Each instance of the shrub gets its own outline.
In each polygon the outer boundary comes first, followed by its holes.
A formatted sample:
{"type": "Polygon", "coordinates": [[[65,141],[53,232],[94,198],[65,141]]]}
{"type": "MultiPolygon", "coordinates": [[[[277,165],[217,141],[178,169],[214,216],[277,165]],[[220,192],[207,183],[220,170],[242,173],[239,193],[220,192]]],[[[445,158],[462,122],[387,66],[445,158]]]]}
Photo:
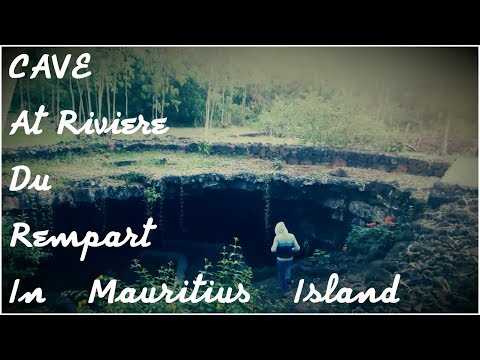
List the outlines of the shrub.
{"type": "MultiPolygon", "coordinates": [[[[11,247],[10,244],[11,237],[13,233],[13,224],[16,222],[24,222],[28,223],[28,218],[24,215],[14,219],[13,216],[3,216],[2,221],[2,249],[3,253],[2,260],[2,286],[4,293],[10,292],[13,285],[14,280],[18,278],[22,279],[33,276],[37,270],[40,263],[50,256],[51,254],[42,248],[34,247],[27,247],[21,244],[11,247]]],[[[25,236],[30,240],[31,234],[25,236]]]]}
{"type": "Polygon", "coordinates": [[[210,156],[211,149],[211,145],[209,142],[203,141],[198,144],[198,148],[200,153],[208,156],[209,154],[210,156]]]}
{"type": "MultiPolygon", "coordinates": [[[[64,291],[61,296],[73,299],[77,304],[77,312],[97,312],[120,313],[129,312],[144,313],[211,312],[219,312],[238,313],[271,311],[273,306],[273,310],[281,311],[282,302],[261,301],[262,292],[252,285],[253,274],[251,268],[245,264],[239,240],[235,237],[233,243],[228,248],[224,247],[220,254],[220,260],[214,265],[206,258],[204,268],[199,273],[203,273],[203,279],[208,281],[213,280],[214,284],[212,294],[216,294],[220,287],[226,288],[230,287],[235,290],[240,282],[252,297],[248,303],[242,303],[238,301],[228,304],[224,304],[216,302],[208,303],[201,301],[195,304],[190,302],[184,303],[177,302],[169,304],[162,300],[158,302],[150,304],[139,302],[131,304],[117,303],[108,304],[106,299],[97,299],[91,304],[86,303],[88,295],[86,291],[64,291]]],[[[183,285],[176,280],[174,264],[170,262],[167,266],[162,266],[158,271],[156,276],[152,275],[135,259],[132,263],[131,268],[139,277],[136,283],[129,285],[117,280],[117,290],[127,287],[133,288],[139,291],[145,287],[150,288],[154,287],[160,289],[163,282],[176,294],[183,285]]],[[[107,283],[111,278],[101,275],[97,278],[107,283]]],[[[201,288],[197,297],[203,294],[206,288],[201,288]]],[[[191,287],[186,295],[191,294],[191,287]]]]}
{"type": "Polygon", "coordinates": [[[143,199],[145,203],[149,204],[153,204],[161,197],[161,193],[160,193],[155,190],[156,189],[152,187],[150,188],[145,188],[143,194],[143,199]]]}
{"type": "Polygon", "coordinates": [[[129,172],[119,175],[118,178],[125,181],[127,184],[131,184],[137,182],[141,182],[144,177],[144,175],[134,171],[129,171],[129,172]]]}
{"type": "MultiPolygon", "coordinates": [[[[160,191],[158,191],[153,187],[148,187],[144,189],[142,198],[144,203],[145,203],[145,213],[147,217],[151,217],[153,214],[155,206],[158,200],[162,201],[163,191],[163,187],[161,187],[160,191]]],[[[159,226],[163,225],[160,222],[159,226]]],[[[158,220],[161,222],[162,218],[158,220]]],[[[161,210],[161,205],[160,208],[161,210]]]]}
{"type": "Polygon", "coordinates": [[[348,250],[352,255],[356,255],[358,261],[365,262],[369,262],[377,259],[384,258],[387,253],[395,243],[402,240],[404,236],[406,228],[406,225],[400,224],[390,224],[392,225],[382,224],[372,227],[354,226],[348,235],[346,241],[348,248],[348,250]]]}
{"type": "Polygon", "coordinates": [[[318,266],[323,266],[330,263],[330,256],[327,252],[322,250],[316,249],[313,253],[308,259],[312,261],[313,265],[318,266]]]}
{"type": "Polygon", "coordinates": [[[391,152],[400,151],[401,147],[398,143],[399,134],[397,129],[387,127],[383,121],[374,118],[374,115],[339,93],[333,93],[320,96],[312,92],[301,97],[290,99],[277,99],[270,108],[263,111],[259,116],[258,127],[272,136],[280,137],[297,138],[303,143],[324,147],[347,147],[365,150],[378,150],[391,152]]]}
{"type": "Polygon", "coordinates": [[[273,162],[273,166],[274,170],[278,171],[283,169],[283,161],[280,159],[275,159],[273,162]]]}

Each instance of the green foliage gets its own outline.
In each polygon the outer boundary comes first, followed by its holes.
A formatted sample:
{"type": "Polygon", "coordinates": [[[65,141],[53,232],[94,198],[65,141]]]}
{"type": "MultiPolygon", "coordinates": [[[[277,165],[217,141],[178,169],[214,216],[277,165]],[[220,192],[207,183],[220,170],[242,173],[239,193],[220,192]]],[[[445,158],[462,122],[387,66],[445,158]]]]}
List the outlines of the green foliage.
{"type": "Polygon", "coordinates": [[[263,198],[265,203],[264,208],[264,223],[266,236],[267,238],[269,234],[268,234],[270,226],[270,221],[271,199],[271,190],[270,179],[269,179],[265,181],[265,182],[263,190],[263,198]]]}
{"type": "Polygon", "coordinates": [[[384,123],[373,118],[373,115],[338,92],[332,92],[326,95],[320,96],[313,92],[308,92],[304,96],[290,99],[279,99],[273,102],[272,106],[260,114],[258,124],[261,129],[273,136],[300,139],[306,144],[311,144],[316,146],[343,147],[350,147],[360,149],[378,150],[391,152],[401,150],[397,141],[399,134],[394,128],[387,127],[384,123]]]}
{"type": "Polygon", "coordinates": [[[143,199],[146,204],[154,204],[161,197],[161,193],[157,192],[155,188],[151,187],[147,187],[149,188],[145,188],[143,192],[143,199]]]}
{"type": "MultiPolygon", "coordinates": [[[[471,119],[452,97],[445,98],[448,82],[427,91],[413,79],[391,82],[361,75],[361,79],[344,82],[345,72],[345,55],[334,55],[339,62],[331,68],[317,65],[332,54],[330,49],[316,49],[307,55],[294,49],[168,48],[29,48],[30,61],[25,70],[27,77],[18,80],[13,97],[10,116],[14,119],[21,110],[28,109],[31,115],[42,103],[51,116],[45,122],[56,123],[63,108],[77,111],[82,123],[91,111],[112,119],[119,110],[125,117],[143,114],[147,121],[160,116],[167,117],[172,127],[204,125],[207,117],[207,127],[226,127],[260,121],[260,125],[276,136],[300,139],[307,143],[332,146],[350,146],[361,149],[372,149],[392,152],[401,151],[405,144],[414,149],[430,138],[441,138],[445,133],[445,121],[439,119],[439,113],[447,111],[457,124],[455,134],[447,132],[447,140],[460,140],[475,148],[477,141],[471,119]],[[68,53],[73,55],[64,78],[52,82],[41,73],[34,79],[28,79],[33,67],[44,53],[56,54],[61,62],[68,53]],[[84,52],[92,54],[89,66],[92,73],[88,78],[72,80],[71,71],[75,63],[74,58],[84,52]],[[298,61],[306,61],[308,56],[309,66],[291,66],[298,61]]],[[[59,137],[52,129],[36,139],[47,142],[59,137]]],[[[12,144],[31,142],[18,131],[12,144]]],[[[60,137],[63,141],[78,138],[68,131],[60,137]]]]}
{"type": "Polygon", "coordinates": [[[143,201],[145,204],[146,217],[152,217],[155,206],[159,200],[162,201],[163,199],[163,187],[158,191],[153,187],[148,187],[144,189],[143,194],[143,201]]]}
{"type": "MultiPolygon", "coordinates": [[[[251,268],[245,264],[238,238],[234,238],[233,244],[223,248],[220,254],[220,260],[214,265],[206,258],[204,268],[199,273],[203,274],[203,279],[208,281],[213,280],[214,282],[212,294],[215,295],[221,287],[225,289],[232,288],[234,294],[240,282],[252,297],[246,304],[236,301],[229,304],[224,304],[217,302],[208,303],[204,301],[194,304],[190,302],[184,303],[177,302],[169,304],[163,300],[150,304],[146,304],[140,301],[132,304],[126,304],[119,302],[108,304],[106,299],[96,299],[91,305],[86,301],[88,295],[86,291],[64,291],[62,296],[72,299],[77,303],[77,311],[88,313],[170,313],[199,312],[212,313],[223,312],[232,313],[263,312],[267,310],[272,310],[271,306],[274,306],[273,310],[280,311],[286,304],[281,302],[263,301],[261,291],[252,286],[253,273],[251,268]]],[[[137,274],[138,280],[133,284],[127,285],[117,279],[117,292],[127,287],[135,289],[139,291],[144,288],[156,288],[161,289],[162,284],[166,284],[175,294],[185,285],[178,282],[176,278],[174,265],[171,261],[167,266],[162,266],[155,276],[142,266],[138,260],[133,260],[131,270],[137,274]]],[[[99,278],[105,285],[111,278],[100,274],[99,278]]],[[[201,287],[197,297],[205,293],[207,287],[201,287]]],[[[188,288],[186,296],[191,294],[192,288],[188,288]]]]}
{"type": "Polygon", "coordinates": [[[313,253],[308,259],[312,262],[313,265],[318,266],[323,266],[329,263],[330,263],[330,254],[327,252],[322,250],[316,249],[313,253]]]}
{"type": "Polygon", "coordinates": [[[177,84],[177,88],[179,89],[178,97],[179,104],[176,108],[171,106],[167,107],[165,115],[170,121],[171,118],[176,126],[194,125],[199,121],[205,117],[205,108],[206,90],[199,84],[193,78],[189,77],[184,85],[177,84]]]}
{"type": "MultiPolygon", "coordinates": [[[[18,242],[14,247],[10,247],[10,242],[13,231],[13,224],[16,222],[24,222],[29,223],[29,217],[23,214],[15,218],[9,215],[3,216],[2,221],[2,288],[5,293],[11,291],[14,280],[18,278],[21,280],[34,275],[42,261],[46,260],[51,254],[42,248],[34,247],[27,247],[18,242]]],[[[31,233],[25,236],[31,241],[31,233]]]]}
{"type": "Polygon", "coordinates": [[[162,240],[164,239],[166,230],[164,224],[165,219],[164,218],[164,205],[165,195],[164,197],[165,191],[165,183],[163,178],[159,181],[158,186],[158,206],[157,219],[158,229],[160,232],[162,240]]]}
{"type": "Polygon", "coordinates": [[[122,174],[118,175],[118,178],[125,181],[127,184],[131,184],[137,182],[141,182],[141,181],[144,177],[142,174],[134,171],[129,171],[129,172],[122,174]]]}
{"type": "Polygon", "coordinates": [[[198,147],[199,153],[206,155],[210,155],[211,149],[211,145],[209,142],[203,141],[199,143],[198,142],[198,147]]]}
{"type": "Polygon", "coordinates": [[[383,224],[372,227],[354,226],[348,235],[346,241],[348,248],[348,252],[356,256],[357,260],[361,262],[369,262],[378,259],[384,258],[387,253],[396,242],[401,241],[404,237],[407,226],[404,224],[397,224],[399,223],[390,225],[383,224]]]}
{"type": "Polygon", "coordinates": [[[278,171],[283,169],[283,161],[280,159],[275,159],[273,162],[273,168],[278,171]]]}

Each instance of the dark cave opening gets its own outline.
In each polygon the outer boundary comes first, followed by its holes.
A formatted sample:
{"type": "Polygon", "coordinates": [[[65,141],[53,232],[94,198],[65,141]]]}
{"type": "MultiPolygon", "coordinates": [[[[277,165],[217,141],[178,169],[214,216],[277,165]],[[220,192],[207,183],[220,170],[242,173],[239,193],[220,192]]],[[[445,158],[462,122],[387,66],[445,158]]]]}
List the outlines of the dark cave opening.
{"type": "MultiPolygon", "coordinates": [[[[138,258],[154,277],[158,269],[173,260],[178,269],[180,261],[171,254],[181,254],[189,265],[183,279],[191,281],[203,267],[205,257],[215,263],[222,248],[232,243],[233,237],[239,237],[247,265],[253,268],[253,283],[258,289],[276,285],[275,255],[270,252],[276,222],[283,221],[302,247],[302,251],[296,255],[294,273],[309,279],[325,279],[329,273],[338,272],[354,290],[360,284],[381,288],[390,283],[394,274],[400,273],[411,288],[423,289],[428,276],[452,276],[450,272],[456,266],[461,271],[469,266],[469,257],[456,265],[436,255],[430,256],[417,251],[425,239],[429,239],[425,249],[432,252],[436,246],[447,250],[449,245],[434,237],[442,231],[450,231],[463,204],[455,203],[447,229],[440,228],[434,234],[430,228],[411,224],[410,210],[425,211],[407,198],[408,193],[399,193],[380,182],[368,187],[355,185],[350,187],[343,184],[312,184],[307,181],[297,182],[244,178],[215,179],[198,177],[192,183],[173,178],[124,187],[99,187],[88,193],[82,187],[71,190],[77,197],[56,197],[53,206],[34,201],[19,203],[22,207],[3,212],[4,219],[27,222],[31,227],[30,233],[51,228],[49,235],[68,234],[76,230],[80,239],[89,231],[97,232],[102,240],[108,232],[117,231],[124,236],[127,226],[136,234],[142,234],[148,211],[144,198],[147,190],[161,192],[161,198],[151,210],[157,229],[151,232],[149,248],[133,248],[127,245],[117,248],[90,248],[84,262],[80,261],[81,248],[69,246],[45,247],[53,255],[39,264],[38,270],[21,279],[19,293],[41,287],[48,302],[42,305],[22,304],[9,305],[8,301],[13,280],[3,283],[3,305],[7,312],[32,311],[76,312],[77,308],[76,298],[69,295],[62,297],[61,292],[68,290],[84,291],[83,298],[88,297],[93,281],[101,275],[119,279],[119,288],[136,283],[140,278],[131,268],[132,260],[138,258]],[[392,214],[398,219],[398,231],[384,236],[382,232],[365,232],[366,237],[358,236],[358,241],[367,251],[378,252],[377,242],[389,236],[396,242],[380,250],[381,254],[372,261],[366,258],[367,254],[355,249],[355,231],[370,228],[372,220],[383,224],[372,229],[390,229],[382,221],[392,214]],[[421,260],[430,263],[431,269],[424,270],[413,267],[408,261],[411,254],[423,255],[421,260]],[[307,259],[315,249],[325,250],[329,255],[327,264],[316,261],[318,256],[307,259]],[[357,225],[348,241],[348,252],[341,249],[352,228],[352,224],[357,225]],[[265,215],[270,226],[265,230],[265,215]],[[410,243],[414,250],[409,253],[410,243]],[[422,241],[414,241],[416,236],[422,241]]],[[[468,304],[457,307],[472,309],[472,280],[467,276],[464,282],[452,279],[462,285],[457,291],[468,304]]],[[[427,300],[412,300],[414,305],[423,304],[427,310],[435,305],[435,298],[427,300]]],[[[455,236],[464,236],[470,243],[467,250],[473,248],[460,225],[455,236]]],[[[438,209],[437,219],[443,221],[438,209]]]]}
{"type": "MultiPolygon", "coordinates": [[[[183,196],[183,204],[178,192],[166,195],[160,210],[158,201],[152,212],[157,229],[153,230],[149,239],[152,245],[147,248],[134,248],[127,246],[116,248],[90,248],[84,262],[80,261],[81,248],[67,247],[46,248],[54,255],[40,265],[37,275],[25,284],[32,286],[42,286],[43,292],[56,294],[66,290],[85,290],[91,288],[93,280],[102,274],[118,279],[128,284],[134,283],[139,277],[130,268],[133,259],[140,259],[142,265],[155,275],[157,269],[171,260],[165,253],[179,253],[187,259],[188,264],[185,279],[192,280],[203,267],[205,257],[215,263],[223,247],[233,243],[233,237],[237,237],[242,248],[246,263],[254,269],[275,267],[275,256],[269,251],[274,237],[274,227],[277,222],[283,221],[290,232],[294,234],[302,248],[297,258],[308,256],[316,248],[332,251],[339,251],[350,229],[351,219],[346,215],[342,221],[332,219],[333,209],[324,206],[314,200],[271,198],[268,213],[269,228],[265,230],[266,202],[262,191],[204,189],[197,194],[193,190],[183,196]]],[[[131,197],[125,200],[105,199],[94,203],[80,202],[75,204],[63,203],[53,206],[53,230],[49,235],[76,231],[80,239],[89,231],[95,231],[102,237],[111,231],[119,231],[122,235],[129,226],[135,234],[143,234],[143,224],[147,222],[146,206],[141,198],[131,197]]]]}

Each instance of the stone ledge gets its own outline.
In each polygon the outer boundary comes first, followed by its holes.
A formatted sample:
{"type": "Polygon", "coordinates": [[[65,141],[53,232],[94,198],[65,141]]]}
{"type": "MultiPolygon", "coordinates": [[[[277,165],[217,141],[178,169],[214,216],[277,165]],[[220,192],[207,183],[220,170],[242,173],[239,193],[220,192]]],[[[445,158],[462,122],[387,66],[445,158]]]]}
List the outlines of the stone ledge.
{"type": "Polygon", "coordinates": [[[346,178],[335,178],[315,179],[297,178],[283,174],[277,174],[267,177],[260,175],[248,173],[242,173],[231,175],[210,173],[206,174],[177,176],[171,175],[160,179],[145,177],[140,178],[134,183],[119,183],[115,185],[109,184],[109,178],[97,178],[74,181],[63,187],[44,192],[40,192],[32,190],[24,190],[17,192],[11,192],[7,186],[3,186],[2,193],[3,210],[7,211],[54,205],[65,203],[92,202],[103,199],[125,200],[132,197],[141,198],[145,187],[159,188],[163,182],[166,198],[177,198],[182,183],[184,195],[198,195],[204,191],[215,190],[234,190],[263,192],[268,181],[270,185],[272,198],[280,198],[286,200],[312,200],[320,203],[327,207],[338,210],[343,209],[348,210],[348,202],[353,201],[367,202],[373,206],[385,206],[384,200],[397,209],[406,203],[413,204],[419,201],[413,197],[411,191],[398,189],[395,185],[375,181],[361,182],[346,178]]]}
{"type": "MultiPolygon", "coordinates": [[[[244,156],[272,160],[280,160],[292,165],[323,165],[377,169],[388,172],[397,172],[423,176],[429,176],[442,177],[452,164],[442,161],[430,161],[389,154],[342,149],[263,144],[257,143],[240,144],[222,143],[211,143],[209,154],[224,156],[244,156]]],[[[57,144],[45,146],[26,147],[14,149],[3,149],[3,161],[21,161],[27,159],[47,159],[66,154],[86,154],[111,150],[124,151],[162,150],[189,153],[201,153],[199,142],[193,142],[186,140],[171,140],[167,143],[156,140],[130,141],[120,140],[113,140],[109,142],[100,142],[94,143],[87,141],[80,141],[65,143],[61,142],[57,144]]]]}

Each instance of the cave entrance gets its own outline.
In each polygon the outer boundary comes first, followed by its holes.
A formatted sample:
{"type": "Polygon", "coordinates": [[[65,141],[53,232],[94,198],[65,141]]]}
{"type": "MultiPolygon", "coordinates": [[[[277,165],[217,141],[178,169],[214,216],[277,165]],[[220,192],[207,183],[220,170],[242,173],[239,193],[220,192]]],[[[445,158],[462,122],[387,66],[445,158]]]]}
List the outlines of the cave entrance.
{"type": "Polygon", "coordinates": [[[276,222],[283,221],[286,225],[288,230],[295,235],[301,247],[308,240],[310,248],[315,247],[330,250],[341,247],[349,230],[347,222],[332,219],[333,210],[311,200],[285,200],[277,198],[271,198],[267,208],[262,192],[234,190],[209,190],[203,192],[202,196],[187,196],[184,200],[184,213],[181,227],[179,226],[180,218],[178,200],[168,200],[165,207],[166,223],[166,246],[175,248],[175,242],[181,239],[188,242],[209,244],[220,246],[232,244],[233,237],[239,238],[247,264],[253,267],[271,266],[275,265],[275,257],[271,254],[270,249],[275,234],[274,230],[276,222]],[[268,228],[266,228],[266,216],[268,220],[268,228]]]}
{"type": "MultiPolygon", "coordinates": [[[[287,200],[271,197],[267,215],[266,202],[262,191],[204,189],[197,194],[193,190],[181,200],[178,192],[165,197],[160,213],[158,204],[152,210],[154,222],[159,227],[152,232],[150,240],[152,244],[149,248],[139,248],[123,247],[114,249],[101,247],[90,250],[84,262],[79,262],[79,250],[71,247],[52,249],[53,257],[39,268],[43,286],[47,287],[52,278],[51,285],[62,289],[73,288],[81,289],[90,288],[93,279],[102,274],[120,279],[128,283],[136,281],[139,277],[130,270],[132,259],[140,259],[142,264],[154,274],[159,267],[171,261],[182,261],[186,264],[185,279],[192,279],[203,268],[205,257],[215,263],[222,248],[233,243],[233,237],[239,238],[246,263],[255,269],[275,266],[275,256],[270,252],[276,223],[282,220],[296,237],[302,249],[297,258],[310,255],[315,248],[331,251],[340,249],[350,229],[350,219],[334,220],[334,210],[311,200],[287,200]],[[265,230],[265,218],[268,214],[269,228],[265,230]],[[65,270],[59,275],[58,268],[65,270]]],[[[82,236],[88,231],[95,231],[102,235],[112,231],[124,232],[128,225],[134,233],[141,234],[147,218],[145,203],[139,198],[132,197],[125,200],[106,199],[93,203],[61,204],[53,207],[54,234],[75,231],[82,236]]]]}

